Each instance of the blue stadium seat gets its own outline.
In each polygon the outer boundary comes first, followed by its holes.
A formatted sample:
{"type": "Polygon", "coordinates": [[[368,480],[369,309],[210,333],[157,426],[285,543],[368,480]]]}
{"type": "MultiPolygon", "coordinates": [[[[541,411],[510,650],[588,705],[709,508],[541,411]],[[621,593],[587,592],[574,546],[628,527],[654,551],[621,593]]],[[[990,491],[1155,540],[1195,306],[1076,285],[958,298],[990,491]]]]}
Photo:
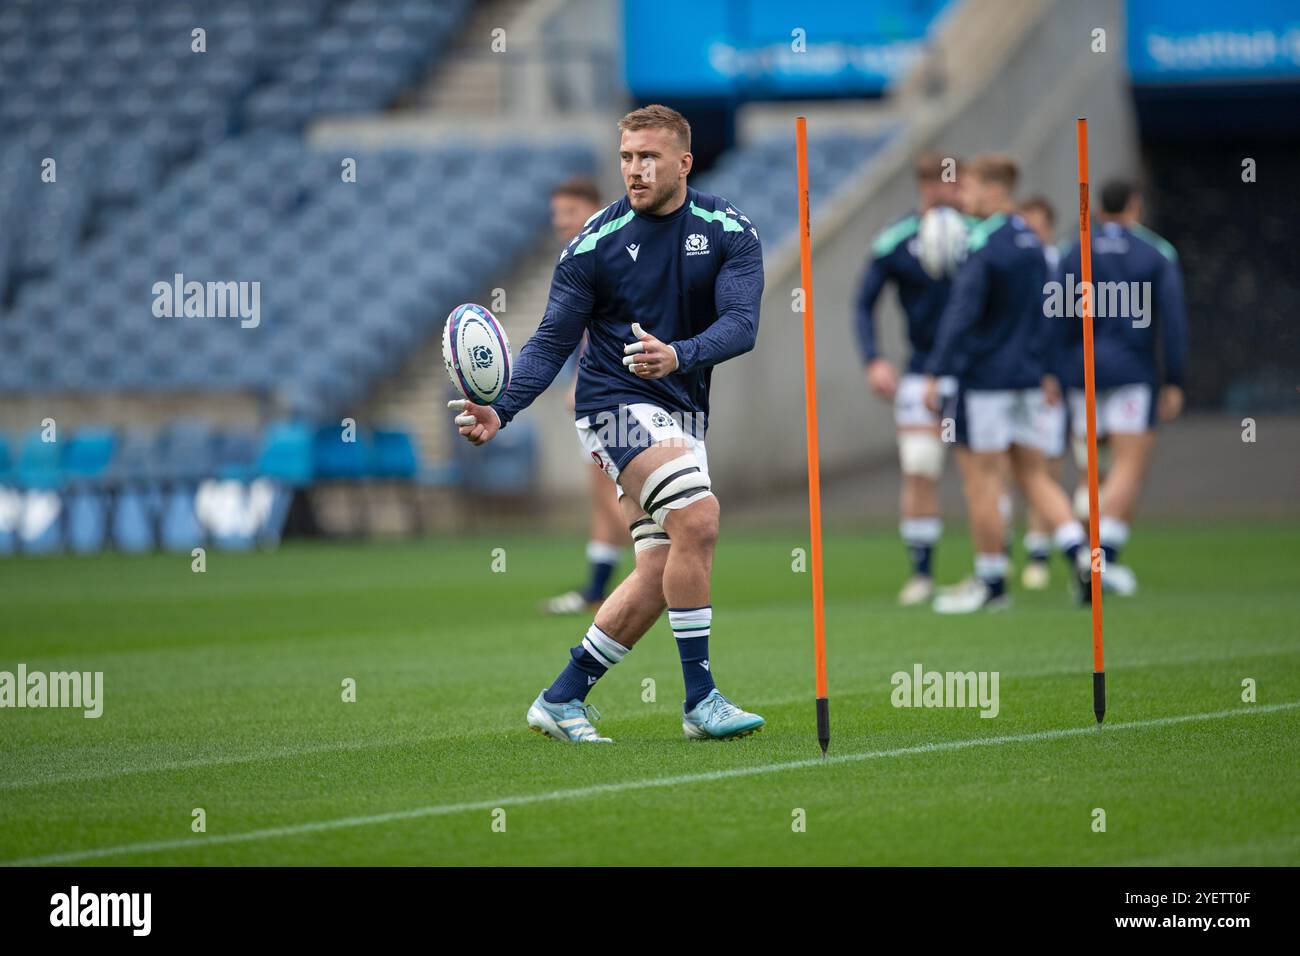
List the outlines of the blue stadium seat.
{"type": "Polygon", "coordinates": [[[313,441],[313,458],[315,475],[319,479],[353,481],[363,480],[372,474],[372,446],[370,436],[358,426],[352,441],[344,441],[341,426],[328,425],[318,428],[313,441]]]}
{"type": "Polygon", "coordinates": [[[373,472],[376,477],[391,479],[414,480],[419,471],[419,463],[414,441],[408,432],[397,430],[376,430],[373,435],[374,449],[374,459],[373,472]]]}
{"type": "Polygon", "coordinates": [[[302,424],[290,422],[280,422],[266,428],[256,466],[257,473],[292,487],[301,487],[310,483],[315,475],[313,465],[313,435],[309,428],[302,424]]]}
{"type": "Polygon", "coordinates": [[[60,487],[62,478],[60,462],[62,448],[57,441],[44,442],[42,429],[31,429],[24,438],[15,471],[16,482],[19,487],[30,490],[54,490],[60,487]]]}
{"type": "Polygon", "coordinates": [[[116,437],[110,429],[84,429],[74,434],[64,450],[62,460],[62,469],[65,480],[74,485],[96,485],[108,474],[116,444],[116,437]]]}

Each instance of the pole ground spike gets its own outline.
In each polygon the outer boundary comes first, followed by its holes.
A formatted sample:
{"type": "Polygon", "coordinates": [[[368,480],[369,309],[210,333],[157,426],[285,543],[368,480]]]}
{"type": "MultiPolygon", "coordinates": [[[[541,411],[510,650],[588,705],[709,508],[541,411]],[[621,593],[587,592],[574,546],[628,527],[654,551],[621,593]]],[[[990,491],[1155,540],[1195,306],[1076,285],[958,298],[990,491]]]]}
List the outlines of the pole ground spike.
{"type": "Polygon", "coordinates": [[[824,759],[826,757],[830,739],[829,701],[824,697],[819,697],[816,701],[817,727],[819,745],[824,759]]]}

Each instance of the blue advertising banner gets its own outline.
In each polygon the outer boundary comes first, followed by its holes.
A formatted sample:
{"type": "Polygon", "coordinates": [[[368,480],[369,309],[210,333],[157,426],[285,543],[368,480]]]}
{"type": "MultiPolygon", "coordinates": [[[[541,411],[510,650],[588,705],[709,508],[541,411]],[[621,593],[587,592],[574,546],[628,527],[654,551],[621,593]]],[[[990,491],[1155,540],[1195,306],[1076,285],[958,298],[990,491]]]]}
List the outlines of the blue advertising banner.
{"type": "Polygon", "coordinates": [[[1300,80],[1300,4],[1293,0],[1234,0],[1230,3],[1213,0],[1129,0],[1127,7],[1127,55],[1133,82],[1140,85],[1153,85],[1251,80],[1300,80]]]}
{"type": "Polygon", "coordinates": [[[889,81],[909,68],[921,54],[928,28],[951,0],[825,0],[801,5],[779,0],[624,0],[625,59],[627,86],[634,92],[698,97],[749,98],[878,94],[889,81]]]}

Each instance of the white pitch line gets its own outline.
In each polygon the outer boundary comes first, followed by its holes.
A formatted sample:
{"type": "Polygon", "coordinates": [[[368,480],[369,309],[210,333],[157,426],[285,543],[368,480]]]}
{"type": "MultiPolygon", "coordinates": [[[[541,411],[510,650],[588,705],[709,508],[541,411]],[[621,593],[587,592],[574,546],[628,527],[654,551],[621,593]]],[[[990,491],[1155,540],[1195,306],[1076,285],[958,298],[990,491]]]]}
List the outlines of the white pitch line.
{"type": "Polygon", "coordinates": [[[682,786],[815,767],[1000,745],[1054,740],[1132,729],[1160,727],[1241,716],[1274,713],[1300,707],[1300,700],[1270,705],[1260,705],[1198,714],[1173,716],[1099,726],[1095,725],[1001,736],[944,741],[894,749],[801,760],[693,774],[621,782],[469,802],[426,806],[398,811],[283,826],[231,834],[127,844],[32,857],[0,862],[0,866],[46,866],[123,855],[187,849],[249,842],[414,819],[556,801],[585,799],[595,796],[635,790],[682,786]]]}
{"type": "MultiPolygon", "coordinates": [[[[128,776],[254,763],[341,752],[347,752],[398,746],[417,745],[441,738],[444,735],[414,735],[403,737],[372,740],[323,742],[306,746],[237,754],[220,754],[161,762],[49,775],[33,774],[25,777],[0,781],[0,792],[31,789],[111,779],[128,776]]],[[[1017,673],[1004,672],[1004,676],[1018,681],[1046,677],[1087,674],[1087,670],[1079,666],[1057,667],[1017,673]]],[[[1113,668],[1112,672],[1162,666],[1170,662],[1186,663],[1223,659],[1221,655],[1211,655],[1137,661],[1113,668]]],[[[774,707],[807,702],[807,695],[797,697],[763,698],[750,705],[758,707],[774,707]]],[[[877,691],[863,689],[847,692],[841,690],[833,697],[840,700],[866,695],[877,691]]],[[[1264,656],[1288,650],[1268,649],[1250,652],[1244,656],[1264,656]]]]}

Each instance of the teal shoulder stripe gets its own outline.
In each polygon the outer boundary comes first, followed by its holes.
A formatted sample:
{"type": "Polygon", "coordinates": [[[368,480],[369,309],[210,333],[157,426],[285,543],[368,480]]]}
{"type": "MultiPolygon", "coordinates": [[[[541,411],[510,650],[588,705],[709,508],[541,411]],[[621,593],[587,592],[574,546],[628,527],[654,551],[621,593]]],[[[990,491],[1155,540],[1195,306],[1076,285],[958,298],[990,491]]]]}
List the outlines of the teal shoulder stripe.
{"type": "Polygon", "coordinates": [[[1005,214],[997,213],[985,219],[971,229],[968,250],[973,252],[978,250],[987,244],[990,236],[1005,224],[1007,218],[1005,214]]]}
{"type": "Polygon", "coordinates": [[[1171,243],[1153,231],[1139,223],[1135,222],[1129,225],[1130,231],[1153,246],[1170,261],[1178,262],[1178,255],[1171,243]]]}
{"type": "Polygon", "coordinates": [[[872,243],[872,254],[878,257],[888,255],[901,243],[915,234],[919,227],[919,218],[915,215],[910,215],[905,218],[884,229],[872,243]]]}
{"type": "Polygon", "coordinates": [[[614,203],[609,204],[591,215],[584,223],[584,227],[589,225],[614,205],[615,205],[617,201],[614,203]]]}
{"type": "Polygon", "coordinates": [[[625,215],[606,223],[597,230],[587,235],[577,246],[572,255],[576,256],[594,249],[599,239],[623,227],[634,217],[634,212],[630,209],[625,215]]]}
{"type": "Polygon", "coordinates": [[[738,220],[732,218],[721,210],[710,211],[699,208],[692,200],[689,207],[691,213],[707,221],[714,221],[721,222],[725,232],[743,232],[744,228],[738,220]]]}

